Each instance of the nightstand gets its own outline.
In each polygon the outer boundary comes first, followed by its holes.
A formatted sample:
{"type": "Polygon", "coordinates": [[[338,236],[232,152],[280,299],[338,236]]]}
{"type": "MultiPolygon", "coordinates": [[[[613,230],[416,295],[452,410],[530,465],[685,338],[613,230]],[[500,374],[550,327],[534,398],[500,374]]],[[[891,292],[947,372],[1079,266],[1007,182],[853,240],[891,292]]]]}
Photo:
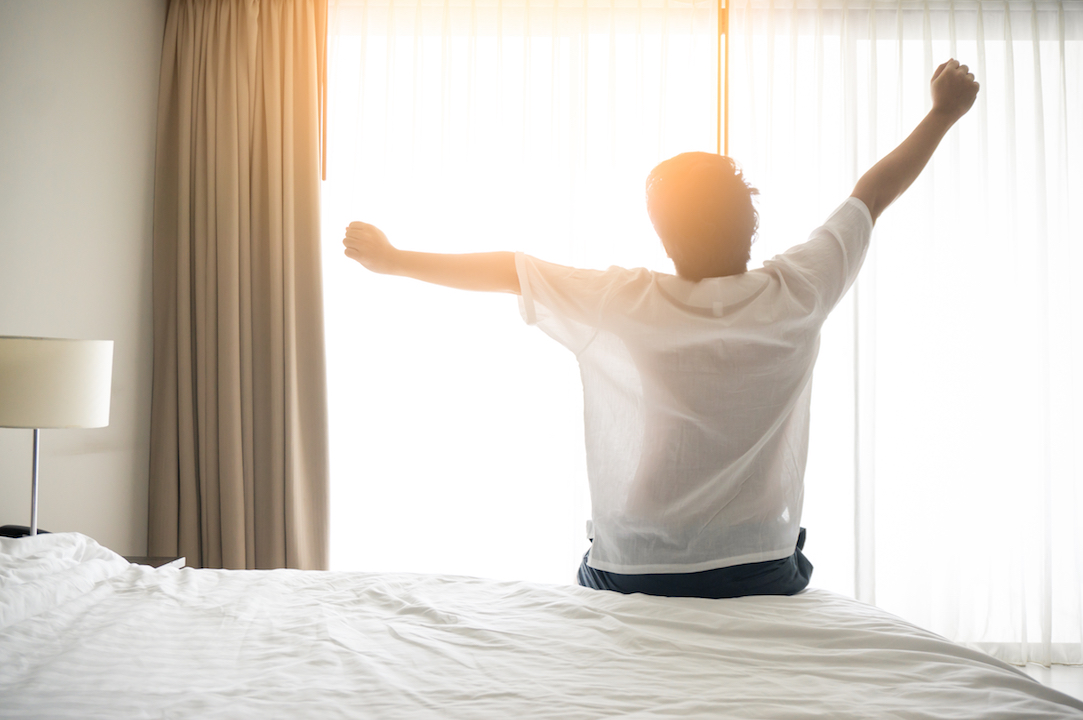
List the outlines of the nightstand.
{"type": "Polygon", "coordinates": [[[124,559],[134,564],[147,565],[156,568],[166,567],[173,568],[181,568],[185,567],[186,557],[158,557],[136,556],[126,556],[124,559]]]}

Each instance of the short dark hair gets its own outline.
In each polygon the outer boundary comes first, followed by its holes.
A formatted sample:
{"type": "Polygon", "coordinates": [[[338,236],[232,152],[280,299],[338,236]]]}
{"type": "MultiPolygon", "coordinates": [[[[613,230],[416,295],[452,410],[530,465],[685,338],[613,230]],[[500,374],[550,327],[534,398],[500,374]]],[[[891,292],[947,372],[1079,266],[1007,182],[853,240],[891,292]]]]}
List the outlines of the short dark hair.
{"type": "Polygon", "coordinates": [[[757,231],[759,217],[751,198],[760,193],[746,181],[737,163],[729,157],[703,152],[686,152],[662,162],[651,171],[646,182],[647,207],[652,223],[679,275],[695,281],[716,274],[730,274],[746,269],[753,239],[757,231]]]}

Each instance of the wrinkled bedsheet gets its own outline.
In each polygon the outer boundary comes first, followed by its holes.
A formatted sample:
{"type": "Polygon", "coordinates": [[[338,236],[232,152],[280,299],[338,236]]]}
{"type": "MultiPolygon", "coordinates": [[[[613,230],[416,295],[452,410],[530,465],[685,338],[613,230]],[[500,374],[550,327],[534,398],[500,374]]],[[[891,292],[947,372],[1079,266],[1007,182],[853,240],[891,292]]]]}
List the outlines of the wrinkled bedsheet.
{"type": "Polygon", "coordinates": [[[820,589],[793,596],[708,600],[627,596],[581,588],[442,576],[327,572],[164,569],[135,566],[78,533],[0,540],[0,718],[562,718],[1022,718],[1083,718],[1083,703],[1041,685],[1010,666],[932,634],[877,609],[820,589]]]}

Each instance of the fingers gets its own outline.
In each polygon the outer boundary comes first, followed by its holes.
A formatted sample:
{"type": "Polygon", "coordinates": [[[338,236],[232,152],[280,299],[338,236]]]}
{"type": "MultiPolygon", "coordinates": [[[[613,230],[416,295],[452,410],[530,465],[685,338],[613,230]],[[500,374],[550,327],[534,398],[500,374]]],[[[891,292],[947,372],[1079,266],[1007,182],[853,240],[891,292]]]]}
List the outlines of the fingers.
{"type": "Polygon", "coordinates": [[[934,82],[940,75],[946,71],[956,71],[965,76],[970,80],[974,79],[973,74],[969,72],[968,66],[960,63],[957,59],[952,58],[938,66],[932,78],[934,82]]]}
{"type": "Polygon", "coordinates": [[[346,229],[346,236],[358,236],[370,233],[376,228],[369,224],[357,221],[353,221],[346,229]]]}
{"type": "Polygon", "coordinates": [[[365,252],[366,248],[349,245],[347,245],[344,250],[345,257],[365,265],[371,260],[371,253],[365,252]]]}
{"type": "Polygon", "coordinates": [[[931,82],[931,89],[934,108],[948,113],[957,119],[969,111],[975,100],[980,87],[969,67],[952,58],[938,67],[931,82]]]}
{"type": "Polygon", "coordinates": [[[383,232],[375,226],[360,222],[353,222],[346,229],[345,236],[342,241],[346,258],[357,262],[369,270],[378,273],[384,273],[391,272],[395,266],[396,250],[388,241],[383,232]]]}
{"type": "Polygon", "coordinates": [[[976,81],[975,76],[972,72],[969,72],[969,68],[965,65],[961,65],[959,69],[966,81],[972,84],[975,94],[980,87],[980,84],[976,81]]]}
{"type": "Polygon", "coordinates": [[[960,64],[956,61],[952,60],[940,67],[945,67],[949,65],[949,63],[954,63],[954,67],[949,67],[945,68],[955,70],[967,80],[973,82],[975,79],[975,75],[970,71],[968,66],[964,64],[960,64]]]}
{"type": "Polygon", "coordinates": [[[374,226],[366,223],[355,221],[350,224],[346,229],[345,236],[342,243],[347,244],[353,242],[354,244],[368,242],[377,237],[382,233],[374,226]]]}
{"type": "Polygon", "coordinates": [[[944,72],[955,70],[959,67],[960,63],[953,58],[940,65],[934,73],[933,80],[940,76],[944,72]]]}
{"type": "Polygon", "coordinates": [[[354,221],[347,227],[342,242],[344,246],[344,253],[346,257],[358,262],[371,270],[379,272],[381,268],[386,266],[386,258],[393,249],[380,229],[367,223],[354,221]]]}
{"type": "Polygon", "coordinates": [[[940,65],[935,72],[931,81],[936,82],[938,78],[942,78],[938,84],[959,82],[955,78],[957,77],[973,84],[975,90],[979,87],[974,75],[970,70],[968,66],[952,58],[940,65]],[[946,73],[951,77],[940,77],[946,73]]]}

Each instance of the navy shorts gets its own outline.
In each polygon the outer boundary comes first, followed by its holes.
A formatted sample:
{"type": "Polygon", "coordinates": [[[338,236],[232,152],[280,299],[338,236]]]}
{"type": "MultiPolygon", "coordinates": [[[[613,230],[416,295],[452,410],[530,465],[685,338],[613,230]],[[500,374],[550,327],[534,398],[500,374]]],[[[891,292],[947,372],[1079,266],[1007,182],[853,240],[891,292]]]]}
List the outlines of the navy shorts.
{"type": "Polygon", "coordinates": [[[586,565],[589,552],[584,555],[577,576],[579,585],[601,590],[608,590],[627,594],[634,593],[673,597],[729,598],[753,595],[793,595],[807,587],[814,567],[802,552],[807,531],[801,527],[794,554],[786,558],[689,573],[621,574],[596,569],[586,565]]]}

